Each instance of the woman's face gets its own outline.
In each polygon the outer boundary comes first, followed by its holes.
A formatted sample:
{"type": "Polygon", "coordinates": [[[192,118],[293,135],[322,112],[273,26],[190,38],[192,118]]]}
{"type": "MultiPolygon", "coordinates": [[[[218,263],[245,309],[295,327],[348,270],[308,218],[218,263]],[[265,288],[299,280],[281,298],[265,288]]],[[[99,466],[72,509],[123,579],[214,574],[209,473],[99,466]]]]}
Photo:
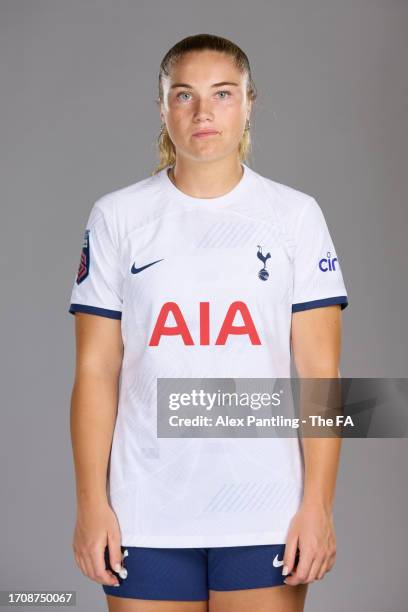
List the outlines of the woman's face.
{"type": "Polygon", "coordinates": [[[187,52],[173,68],[170,77],[163,78],[163,101],[160,107],[162,121],[165,121],[169,135],[179,155],[198,161],[207,161],[220,159],[237,150],[252,106],[246,96],[246,78],[235,66],[231,58],[219,52],[218,51],[187,52]],[[216,132],[201,136],[196,133],[205,130],[212,130],[216,132]]]}

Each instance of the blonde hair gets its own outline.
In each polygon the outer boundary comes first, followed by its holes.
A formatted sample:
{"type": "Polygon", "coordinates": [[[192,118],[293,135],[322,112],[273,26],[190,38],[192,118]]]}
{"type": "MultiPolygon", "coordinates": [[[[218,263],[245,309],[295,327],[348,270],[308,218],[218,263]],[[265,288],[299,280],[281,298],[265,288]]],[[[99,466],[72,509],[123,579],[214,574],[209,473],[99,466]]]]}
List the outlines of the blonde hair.
{"type": "MultiPolygon", "coordinates": [[[[171,69],[184,54],[193,51],[213,50],[230,56],[241,73],[247,75],[247,96],[253,102],[257,96],[256,88],[252,78],[249,61],[245,53],[233,42],[225,38],[209,34],[198,34],[196,35],[187,37],[178,42],[169,50],[161,61],[159,73],[159,82],[158,86],[159,92],[158,103],[163,102],[163,95],[162,76],[170,77],[171,69]]],[[[175,147],[164,125],[163,125],[157,140],[157,144],[159,163],[151,174],[153,175],[169,165],[174,165],[176,158],[176,152],[175,147]]],[[[239,143],[238,152],[240,161],[246,161],[251,150],[251,134],[247,126],[239,143]]]]}

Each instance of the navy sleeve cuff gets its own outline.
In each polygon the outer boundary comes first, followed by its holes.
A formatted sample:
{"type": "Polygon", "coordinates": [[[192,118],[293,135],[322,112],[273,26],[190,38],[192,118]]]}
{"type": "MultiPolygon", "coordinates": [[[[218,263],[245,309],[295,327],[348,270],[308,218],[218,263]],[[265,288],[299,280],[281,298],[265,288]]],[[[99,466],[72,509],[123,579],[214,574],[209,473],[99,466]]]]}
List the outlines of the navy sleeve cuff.
{"type": "Polygon", "coordinates": [[[341,310],[344,310],[348,305],[348,297],[345,295],[341,296],[338,296],[327,298],[320,299],[311,301],[292,304],[292,313],[306,310],[314,308],[322,307],[337,304],[341,304],[341,310]]]}
{"type": "Polygon", "coordinates": [[[80,304],[72,303],[69,309],[69,313],[74,314],[77,312],[92,314],[120,320],[122,316],[122,312],[114,310],[97,307],[80,304]]]}

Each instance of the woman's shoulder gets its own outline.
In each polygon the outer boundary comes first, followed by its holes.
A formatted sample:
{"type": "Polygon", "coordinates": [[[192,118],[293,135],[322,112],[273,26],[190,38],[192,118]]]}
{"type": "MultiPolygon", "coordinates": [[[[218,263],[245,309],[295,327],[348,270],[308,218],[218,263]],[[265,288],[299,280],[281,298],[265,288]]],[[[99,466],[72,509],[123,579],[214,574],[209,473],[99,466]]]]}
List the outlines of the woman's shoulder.
{"type": "Polygon", "coordinates": [[[263,191],[270,206],[273,206],[281,219],[286,220],[289,224],[309,209],[318,206],[316,199],[313,195],[291,185],[279,181],[252,170],[255,175],[260,187],[263,191]]]}
{"type": "Polygon", "coordinates": [[[99,206],[108,209],[114,206],[114,203],[122,202],[125,203],[130,201],[134,202],[137,198],[141,200],[152,197],[152,192],[157,191],[158,184],[157,175],[152,175],[127,185],[116,188],[99,196],[97,200],[99,206]]]}
{"type": "Polygon", "coordinates": [[[93,208],[101,214],[109,221],[116,223],[119,229],[127,232],[129,226],[137,226],[146,222],[153,216],[157,215],[158,210],[163,206],[163,198],[161,197],[160,182],[157,178],[157,175],[152,175],[147,177],[104,193],[94,200],[93,208]]]}

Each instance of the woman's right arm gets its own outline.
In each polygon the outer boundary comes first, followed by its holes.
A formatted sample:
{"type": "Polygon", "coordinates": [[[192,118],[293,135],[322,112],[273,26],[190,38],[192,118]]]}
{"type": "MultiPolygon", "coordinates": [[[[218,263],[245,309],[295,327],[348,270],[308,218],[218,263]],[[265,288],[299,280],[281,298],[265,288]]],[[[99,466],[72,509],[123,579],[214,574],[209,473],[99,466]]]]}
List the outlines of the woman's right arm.
{"type": "Polygon", "coordinates": [[[117,576],[105,568],[104,554],[105,546],[109,547],[110,566],[115,569],[116,564],[122,565],[120,530],[116,515],[109,504],[107,490],[107,471],[117,411],[119,389],[118,385],[123,356],[123,346],[120,320],[86,313],[76,312],[75,317],[76,353],[75,379],[72,393],[70,423],[76,483],[77,513],[73,547],[77,564],[85,575],[101,584],[111,585],[118,584],[117,576]]]}

